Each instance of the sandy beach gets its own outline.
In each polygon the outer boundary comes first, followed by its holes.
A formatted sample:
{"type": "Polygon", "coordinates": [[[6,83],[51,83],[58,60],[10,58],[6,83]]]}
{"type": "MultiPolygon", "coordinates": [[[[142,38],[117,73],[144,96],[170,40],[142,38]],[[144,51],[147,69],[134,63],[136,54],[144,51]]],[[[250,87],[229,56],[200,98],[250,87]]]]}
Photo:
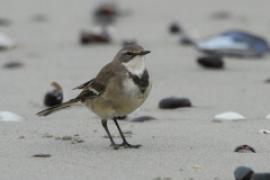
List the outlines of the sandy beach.
{"type": "MultiPolygon", "coordinates": [[[[235,168],[242,165],[251,167],[257,172],[269,172],[270,135],[258,134],[259,129],[270,129],[270,121],[264,118],[270,113],[269,102],[270,85],[263,82],[270,77],[269,69],[270,65],[269,56],[261,59],[243,59],[225,58],[226,66],[224,70],[209,70],[201,68],[195,61],[199,54],[192,48],[179,45],[177,36],[173,36],[168,33],[168,24],[177,20],[193,38],[198,39],[230,29],[242,29],[270,38],[269,2],[261,0],[219,0],[173,0],[169,1],[143,0],[132,1],[122,0],[117,1],[121,8],[129,12],[127,16],[119,17],[112,32],[113,44],[81,46],[78,41],[81,30],[95,28],[91,18],[91,13],[97,2],[92,0],[51,0],[47,1],[27,0],[8,0],[0,2],[0,17],[10,19],[10,26],[0,26],[0,32],[8,35],[18,42],[17,48],[0,52],[0,78],[1,86],[0,111],[11,111],[23,117],[23,122],[0,122],[0,180],[29,180],[33,179],[44,180],[90,180],[234,180],[233,172],[235,168]],[[147,65],[153,79],[153,88],[147,100],[140,109],[130,115],[128,120],[120,121],[121,128],[129,133],[128,142],[142,144],[141,149],[126,149],[114,150],[109,147],[109,142],[97,116],[83,107],[60,112],[44,118],[37,117],[36,113],[44,108],[43,101],[44,94],[50,89],[50,83],[55,80],[63,86],[65,101],[75,96],[80,92],[72,89],[94,77],[101,67],[112,59],[125,39],[134,39],[152,52],[147,58],[147,65]],[[171,96],[190,98],[193,108],[181,108],[173,110],[162,110],[157,107],[160,99],[171,96]],[[227,111],[235,111],[245,116],[246,120],[235,122],[213,123],[214,115],[227,111]],[[235,153],[234,148],[247,143],[256,149],[256,153],[235,153]],[[156,120],[140,123],[131,122],[130,119],[143,115],[154,116],[156,120]],[[16,69],[6,69],[1,67],[9,61],[20,61],[24,67],[16,69]],[[223,20],[216,20],[211,16],[218,11],[225,11],[231,14],[230,18],[223,20]],[[78,136],[84,142],[72,144],[69,140],[59,140],[62,136],[78,136]],[[41,153],[50,154],[50,158],[36,158],[31,156],[41,153]],[[40,23],[34,18],[40,14],[46,18],[40,23]]],[[[118,131],[110,121],[109,126],[115,136],[118,136],[118,131]]],[[[120,137],[115,139],[120,142],[120,137]]]]}

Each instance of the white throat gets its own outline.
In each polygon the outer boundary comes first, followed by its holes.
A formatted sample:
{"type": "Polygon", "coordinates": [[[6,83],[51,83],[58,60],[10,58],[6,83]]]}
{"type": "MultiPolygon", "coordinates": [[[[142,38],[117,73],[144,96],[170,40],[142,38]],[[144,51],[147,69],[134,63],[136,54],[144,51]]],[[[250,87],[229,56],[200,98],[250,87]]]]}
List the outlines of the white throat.
{"type": "Polygon", "coordinates": [[[146,69],[145,64],[145,58],[142,56],[137,56],[135,57],[131,61],[124,63],[122,63],[130,73],[135,74],[133,75],[141,76],[145,70],[146,69]]]}

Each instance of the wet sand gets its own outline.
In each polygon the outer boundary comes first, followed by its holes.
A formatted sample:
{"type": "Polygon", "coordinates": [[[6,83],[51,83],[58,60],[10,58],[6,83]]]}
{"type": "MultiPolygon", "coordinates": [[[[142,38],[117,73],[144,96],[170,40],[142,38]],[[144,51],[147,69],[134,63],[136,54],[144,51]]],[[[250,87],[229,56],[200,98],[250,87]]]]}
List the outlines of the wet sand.
{"type": "MultiPolygon", "coordinates": [[[[80,1],[52,0],[48,1],[24,0],[1,1],[0,16],[11,20],[10,26],[0,27],[0,31],[18,40],[18,47],[12,50],[0,53],[0,66],[1,98],[0,109],[15,112],[26,119],[22,122],[0,122],[0,179],[21,179],[54,179],[71,180],[75,179],[116,180],[138,180],[169,179],[226,180],[233,179],[233,171],[237,166],[246,165],[259,172],[269,172],[270,136],[258,134],[259,129],[270,128],[270,121],[264,118],[269,112],[269,95],[270,85],[263,82],[270,77],[269,69],[270,65],[269,57],[245,60],[225,59],[226,69],[219,71],[203,69],[196,64],[197,52],[191,48],[180,46],[177,37],[168,34],[167,29],[169,23],[177,19],[192,37],[197,39],[229,29],[243,29],[259,34],[270,39],[269,3],[261,0],[257,1],[231,0],[222,1],[210,0],[198,1],[194,0],[154,1],[119,1],[122,8],[131,10],[131,15],[124,17],[120,17],[114,30],[114,42],[109,45],[100,45],[80,46],[78,42],[80,30],[87,28],[91,29],[93,25],[90,18],[90,11],[97,2],[84,0],[80,1]],[[152,75],[154,84],[152,91],[146,103],[137,111],[129,116],[130,118],[144,115],[155,116],[157,120],[141,123],[134,123],[127,121],[120,121],[123,130],[133,132],[128,139],[131,143],[139,143],[143,145],[140,149],[126,149],[115,151],[110,148],[108,139],[104,138],[105,133],[98,118],[85,108],[77,108],[40,119],[34,114],[44,108],[42,103],[45,92],[50,89],[49,85],[51,81],[57,81],[63,86],[65,99],[73,98],[78,92],[71,89],[92,78],[105,63],[109,62],[121,46],[121,41],[127,39],[135,39],[152,52],[147,58],[147,64],[152,75]],[[195,107],[173,110],[158,110],[158,100],[169,96],[189,97],[195,107]],[[226,123],[212,123],[214,115],[225,111],[236,111],[247,117],[246,121],[226,123]],[[247,143],[254,147],[257,153],[233,153],[234,147],[247,143]],[[210,16],[217,11],[228,11],[233,15],[227,20],[215,20],[210,16]],[[3,69],[2,65],[10,61],[19,61],[25,64],[22,68],[11,70],[3,69]],[[71,136],[77,133],[84,142],[73,144],[69,141],[57,140],[56,137],[71,136]],[[44,22],[37,22],[32,18],[37,14],[43,14],[47,17],[44,22]],[[50,154],[49,158],[36,158],[31,156],[41,153],[50,154]],[[48,134],[54,137],[44,137],[48,134]]],[[[114,135],[118,135],[113,123],[108,123],[114,135]]]]}

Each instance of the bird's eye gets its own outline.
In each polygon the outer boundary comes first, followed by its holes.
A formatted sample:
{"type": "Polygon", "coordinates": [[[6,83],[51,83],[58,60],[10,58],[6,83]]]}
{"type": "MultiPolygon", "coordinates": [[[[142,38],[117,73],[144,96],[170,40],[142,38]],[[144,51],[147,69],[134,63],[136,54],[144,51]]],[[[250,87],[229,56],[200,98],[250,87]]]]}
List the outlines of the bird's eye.
{"type": "Polygon", "coordinates": [[[131,52],[126,52],[125,55],[132,56],[135,54],[131,52]]]}

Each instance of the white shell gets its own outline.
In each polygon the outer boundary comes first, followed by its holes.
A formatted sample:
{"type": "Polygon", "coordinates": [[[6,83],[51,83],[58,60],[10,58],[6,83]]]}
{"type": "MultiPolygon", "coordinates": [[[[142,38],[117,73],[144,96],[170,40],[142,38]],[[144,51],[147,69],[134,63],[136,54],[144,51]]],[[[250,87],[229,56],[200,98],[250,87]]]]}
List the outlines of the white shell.
{"type": "Polygon", "coordinates": [[[236,112],[226,112],[219,114],[215,116],[213,121],[218,122],[233,121],[245,120],[246,118],[242,115],[236,112]]]}
{"type": "Polygon", "coordinates": [[[13,40],[9,37],[5,35],[0,33],[0,49],[7,49],[14,48],[16,44],[14,40],[13,40]]]}
{"type": "Polygon", "coordinates": [[[18,122],[24,120],[22,119],[25,119],[20,116],[12,112],[6,111],[0,111],[0,121],[9,122],[18,122]]]}
{"type": "Polygon", "coordinates": [[[261,129],[257,132],[260,134],[270,134],[270,130],[266,129],[261,129]]]}
{"type": "Polygon", "coordinates": [[[269,113],[266,117],[266,119],[270,120],[270,115],[269,113]]]}

